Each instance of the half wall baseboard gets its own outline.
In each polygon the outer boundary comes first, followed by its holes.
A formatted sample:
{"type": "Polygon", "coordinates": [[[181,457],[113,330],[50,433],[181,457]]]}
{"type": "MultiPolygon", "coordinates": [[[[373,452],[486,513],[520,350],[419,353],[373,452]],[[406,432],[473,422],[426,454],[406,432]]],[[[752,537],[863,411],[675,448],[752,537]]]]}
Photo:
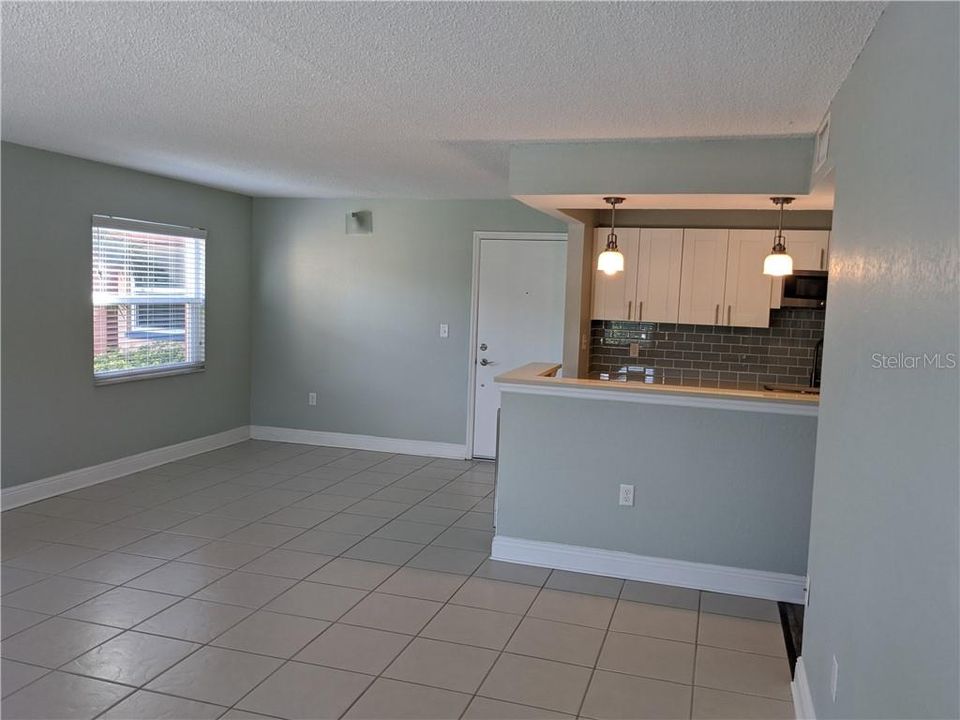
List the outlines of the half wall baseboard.
{"type": "Polygon", "coordinates": [[[3,489],[0,498],[3,510],[8,510],[64,493],[76,490],[197,454],[213,450],[249,439],[250,431],[248,426],[241,426],[226,431],[147,451],[137,454],[29,482],[3,489]]]}
{"type": "Polygon", "coordinates": [[[803,603],[805,578],[796,575],[638,555],[619,551],[502,536],[494,536],[491,557],[496,560],[675,586],[794,603],[803,603]]]}
{"type": "Polygon", "coordinates": [[[795,713],[795,717],[799,720],[815,720],[815,715],[811,692],[802,657],[798,657],[795,668],[794,678],[791,684],[791,689],[795,713]]]}
{"type": "Polygon", "coordinates": [[[460,444],[413,440],[354,434],[254,425],[249,429],[252,439],[325,446],[442,458],[461,459],[466,458],[466,445],[460,444]]]}

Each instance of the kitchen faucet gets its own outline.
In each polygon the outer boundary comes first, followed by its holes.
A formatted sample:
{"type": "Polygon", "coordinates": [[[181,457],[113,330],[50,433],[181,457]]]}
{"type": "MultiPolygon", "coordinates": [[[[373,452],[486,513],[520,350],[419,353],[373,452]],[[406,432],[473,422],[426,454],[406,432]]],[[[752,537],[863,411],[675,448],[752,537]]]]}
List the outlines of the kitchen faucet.
{"type": "Polygon", "coordinates": [[[820,383],[820,372],[818,372],[818,357],[820,361],[820,368],[819,369],[822,373],[822,362],[823,338],[821,338],[816,342],[809,380],[809,387],[812,388],[819,387],[820,383]]]}

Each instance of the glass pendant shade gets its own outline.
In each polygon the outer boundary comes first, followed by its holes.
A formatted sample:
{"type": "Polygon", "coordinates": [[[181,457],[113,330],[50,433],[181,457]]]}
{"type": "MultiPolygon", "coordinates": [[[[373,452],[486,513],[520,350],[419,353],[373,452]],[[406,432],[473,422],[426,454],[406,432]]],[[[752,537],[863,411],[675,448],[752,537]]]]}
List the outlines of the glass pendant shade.
{"type": "Polygon", "coordinates": [[[785,241],[783,234],[783,214],[785,205],[792,203],[795,198],[778,196],[770,198],[779,209],[778,229],[774,238],[774,243],[770,254],[765,257],[763,265],[763,275],[778,277],[793,275],[793,260],[786,250],[785,241]]]}
{"type": "Polygon", "coordinates": [[[608,275],[613,275],[624,270],[624,255],[617,249],[607,249],[599,255],[598,260],[597,269],[608,275]]]}
{"type": "Polygon", "coordinates": [[[781,277],[793,274],[793,258],[784,250],[776,250],[776,249],[765,257],[763,267],[763,274],[768,276],[781,277]]]}
{"type": "Polygon", "coordinates": [[[602,199],[611,206],[611,221],[610,232],[607,237],[605,250],[598,256],[597,269],[607,275],[611,276],[623,271],[625,266],[624,256],[618,248],[616,230],[616,206],[624,202],[625,198],[610,196],[602,199]]]}

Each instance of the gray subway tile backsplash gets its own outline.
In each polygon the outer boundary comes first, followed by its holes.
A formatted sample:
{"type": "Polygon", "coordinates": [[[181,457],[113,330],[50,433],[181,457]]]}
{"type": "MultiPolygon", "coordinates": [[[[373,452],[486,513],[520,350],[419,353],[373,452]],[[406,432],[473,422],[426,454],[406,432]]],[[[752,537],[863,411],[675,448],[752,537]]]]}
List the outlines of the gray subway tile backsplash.
{"type": "Polygon", "coordinates": [[[705,387],[756,389],[768,384],[808,385],[817,342],[822,339],[825,311],[820,309],[785,308],[771,311],[770,328],[752,328],[721,326],[594,320],[591,325],[590,376],[655,383],[705,387]],[[631,344],[636,344],[638,352],[631,356],[631,344]]]}

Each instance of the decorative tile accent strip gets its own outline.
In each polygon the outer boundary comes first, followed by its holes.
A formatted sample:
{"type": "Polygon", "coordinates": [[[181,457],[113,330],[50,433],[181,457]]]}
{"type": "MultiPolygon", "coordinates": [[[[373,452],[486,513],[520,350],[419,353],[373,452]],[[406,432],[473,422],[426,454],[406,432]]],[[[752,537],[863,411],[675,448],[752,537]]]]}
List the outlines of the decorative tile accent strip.
{"type": "Polygon", "coordinates": [[[752,328],[723,326],[593,320],[591,328],[590,376],[614,380],[633,380],[651,383],[723,388],[758,389],[767,384],[805,386],[809,384],[816,346],[823,336],[825,309],[786,308],[772,311],[770,328],[752,328]],[[636,344],[636,354],[631,355],[631,344],[636,344]]]}

